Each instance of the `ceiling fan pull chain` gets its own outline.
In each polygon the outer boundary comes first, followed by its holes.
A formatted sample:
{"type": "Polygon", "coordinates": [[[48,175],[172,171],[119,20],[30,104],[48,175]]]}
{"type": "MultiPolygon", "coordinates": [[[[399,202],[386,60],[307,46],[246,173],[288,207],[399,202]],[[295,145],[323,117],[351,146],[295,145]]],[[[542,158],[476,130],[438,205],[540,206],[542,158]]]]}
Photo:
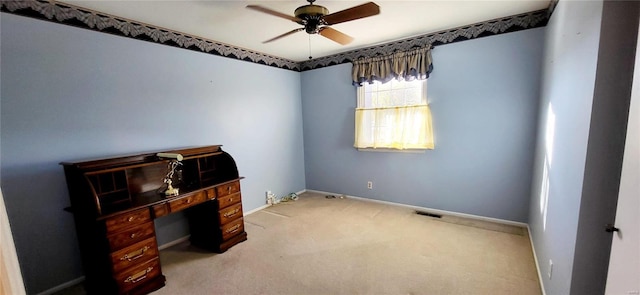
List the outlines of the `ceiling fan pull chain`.
{"type": "Polygon", "coordinates": [[[311,53],[311,34],[308,35],[309,39],[309,60],[313,59],[312,58],[311,53]]]}

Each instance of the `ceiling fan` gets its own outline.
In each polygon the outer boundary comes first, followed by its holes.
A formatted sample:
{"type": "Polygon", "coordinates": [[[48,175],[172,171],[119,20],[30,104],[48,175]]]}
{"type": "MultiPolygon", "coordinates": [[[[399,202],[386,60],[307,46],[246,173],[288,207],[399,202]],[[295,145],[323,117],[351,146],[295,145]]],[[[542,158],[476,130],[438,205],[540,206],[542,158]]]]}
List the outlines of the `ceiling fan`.
{"type": "Polygon", "coordinates": [[[271,42],[303,30],[310,34],[319,34],[342,45],[350,44],[353,38],[341,32],[330,27],[332,25],[345,22],[380,14],[380,10],[377,4],[370,2],[340,11],[330,14],[327,8],[312,3],[317,0],[306,0],[311,4],[298,7],[294,12],[295,17],[257,5],[248,5],[247,8],[289,20],[304,26],[303,28],[298,28],[265,41],[263,43],[271,42]]]}

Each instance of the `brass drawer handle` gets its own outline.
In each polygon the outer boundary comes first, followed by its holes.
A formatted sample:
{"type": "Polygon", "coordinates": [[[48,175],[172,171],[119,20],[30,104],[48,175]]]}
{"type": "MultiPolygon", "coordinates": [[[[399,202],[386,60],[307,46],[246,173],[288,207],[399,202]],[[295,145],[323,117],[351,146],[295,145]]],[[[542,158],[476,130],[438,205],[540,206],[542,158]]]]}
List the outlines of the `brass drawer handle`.
{"type": "Polygon", "coordinates": [[[135,239],[133,238],[137,237],[137,233],[133,233],[130,235],[130,239],[135,239]]]}
{"type": "Polygon", "coordinates": [[[149,273],[153,270],[153,267],[148,267],[148,268],[144,270],[132,275],[128,277],[123,281],[126,283],[136,283],[141,281],[145,279],[149,273]]]}
{"type": "Polygon", "coordinates": [[[122,261],[126,260],[131,261],[135,260],[143,256],[146,251],[150,249],[148,246],[144,246],[144,247],[136,251],[126,254],[122,257],[119,259],[122,261]]]}
{"type": "Polygon", "coordinates": [[[191,200],[193,199],[190,198],[186,199],[185,203],[188,204],[189,204],[193,201],[191,200]]]}
{"type": "Polygon", "coordinates": [[[235,210],[227,212],[223,215],[225,218],[229,218],[233,216],[239,212],[239,208],[236,208],[235,210]]]}
{"type": "Polygon", "coordinates": [[[233,227],[226,230],[226,233],[232,233],[236,231],[240,228],[240,225],[238,224],[233,227]]]}
{"type": "Polygon", "coordinates": [[[228,189],[228,194],[231,194],[232,188],[232,186],[229,186],[228,189]]]}
{"type": "Polygon", "coordinates": [[[132,222],[135,218],[132,216],[130,216],[127,220],[128,222],[132,222]]]}

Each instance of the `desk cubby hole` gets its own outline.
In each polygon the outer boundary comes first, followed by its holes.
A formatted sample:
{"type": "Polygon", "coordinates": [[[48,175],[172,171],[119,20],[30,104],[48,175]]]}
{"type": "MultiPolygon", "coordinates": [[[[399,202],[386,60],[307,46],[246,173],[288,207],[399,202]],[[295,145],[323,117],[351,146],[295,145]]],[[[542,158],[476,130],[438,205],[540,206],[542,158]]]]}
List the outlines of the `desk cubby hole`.
{"type": "Polygon", "coordinates": [[[181,163],[184,164],[180,168],[181,179],[178,182],[177,186],[188,191],[198,189],[202,187],[200,180],[198,159],[188,159],[190,160],[185,160],[181,163]]]}
{"type": "Polygon", "coordinates": [[[198,165],[199,177],[201,185],[205,186],[210,185],[216,183],[217,174],[216,171],[217,165],[215,156],[209,156],[207,157],[203,157],[198,159],[198,165]]]}
{"type": "Polygon", "coordinates": [[[107,172],[98,174],[88,175],[88,178],[95,192],[102,212],[110,211],[128,206],[131,202],[131,198],[129,192],[126,172],[122,169],[117,171],[107,172]]]}

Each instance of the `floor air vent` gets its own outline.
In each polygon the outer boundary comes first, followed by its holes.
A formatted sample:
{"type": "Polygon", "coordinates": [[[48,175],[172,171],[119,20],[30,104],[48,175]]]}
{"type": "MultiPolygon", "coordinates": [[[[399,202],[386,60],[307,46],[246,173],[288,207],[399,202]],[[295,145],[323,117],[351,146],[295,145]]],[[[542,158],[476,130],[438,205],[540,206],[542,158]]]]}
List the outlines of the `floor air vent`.
{"type": "Polygon", "coordinates": [[[449,215],[443,215],[422,211],[417,211],[416,209],[415,213],[419,215],[431,217],[436,219],[437,221],[466,226],[474,227],[494,231],[501,232],[518,235],[522,236],[527,234],[526,227],[504,224],[483,220],[474,219],[455,216],[449,215]]]}
{"type": "Polygon", "coordinates": [[[442,218],[442,215],[435,214],[427,212],[421,211],[415,211],[416,214],[430,217],[437,218],[442,218]]]}

